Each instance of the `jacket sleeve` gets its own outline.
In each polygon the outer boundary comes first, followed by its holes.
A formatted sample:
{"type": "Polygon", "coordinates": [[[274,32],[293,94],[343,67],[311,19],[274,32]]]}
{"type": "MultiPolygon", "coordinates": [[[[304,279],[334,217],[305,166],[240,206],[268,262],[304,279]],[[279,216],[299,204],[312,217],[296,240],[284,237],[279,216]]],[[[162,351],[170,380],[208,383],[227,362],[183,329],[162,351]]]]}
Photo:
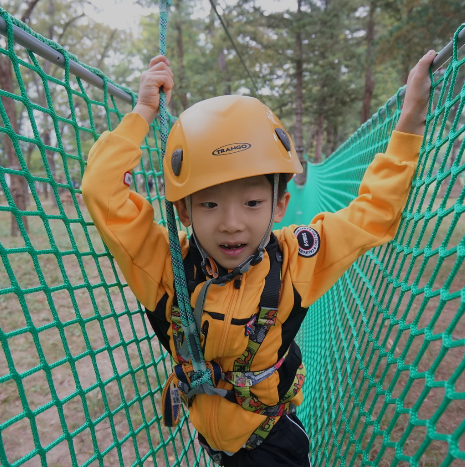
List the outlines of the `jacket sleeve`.
{"type": "MultiPolygon", "coordinates": [[[[154,221],[154,212],[152,206],[144,197],[133,191],[123,182],[125,173],[130,172],[139,163],[141,155],[140,145],[148,131],[148,125],[142,117],[134,112],[126,115],[115,131],[103,133],[90,151],[82,185],[83,198],[90,214],[102,238],[117,262],[130,288],[140,302],[150,310],[154,310],[156,304],[165,293],[167,285],[172,283],[172,272],[167,231],[154,221]]],[[[186,242],[184,237],[184,249],[186,248],[186,242]]]]}
{"type": "Polygon", "coordinates": [[[417,164],[423,137],[394,131],[385,154],[377,154],[367,170],[362,180],[358,197],[345,208],[335,213],[324,212],[317,215],[311,222],[309,227],[318,233],[319,241],[319,248],[315,255],[310,257],[299,255],[299,244],[294,232],[298,226],[283,229],[285,247],[288,248],[289,266],[293,282],[302,299],[302,306],[308,306],[318,299],[334,284],[356,259],[372,248],[383,244],[393,239],[399,226],[403,210],[406,203],[417,164]]]}

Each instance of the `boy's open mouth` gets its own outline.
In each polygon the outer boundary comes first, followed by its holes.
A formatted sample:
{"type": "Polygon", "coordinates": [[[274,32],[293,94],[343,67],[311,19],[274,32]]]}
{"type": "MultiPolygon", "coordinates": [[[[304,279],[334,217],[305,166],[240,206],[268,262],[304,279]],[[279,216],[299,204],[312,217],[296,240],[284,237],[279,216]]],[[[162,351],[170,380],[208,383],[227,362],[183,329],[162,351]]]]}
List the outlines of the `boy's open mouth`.
{"type": "Polygon", "coordinates": [[[245,244],[241,244],[239,243],[237,244],[225,244],[219,245],[223,248],[230,249],[237,249],[245,246],[245,244]]]}
{"type": "Polygon", "coordinates": [[[238,243],[234,243],[236,244],[221,244],[220,247],[223,252],[228,255],[232,256],[240,254],[243,251],[246,246],[246,244],[238,243]]]}

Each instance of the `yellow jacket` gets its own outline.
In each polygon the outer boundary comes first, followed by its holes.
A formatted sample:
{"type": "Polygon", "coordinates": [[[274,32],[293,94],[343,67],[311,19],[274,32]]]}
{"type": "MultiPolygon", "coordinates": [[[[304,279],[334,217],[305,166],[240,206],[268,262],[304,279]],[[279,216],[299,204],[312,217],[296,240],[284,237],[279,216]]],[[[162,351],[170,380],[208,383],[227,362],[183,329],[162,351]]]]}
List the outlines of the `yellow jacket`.
{"type": "MultiPolygon", "coordinates": [[[[329,289],[356,259],[370,249],[390,241],[396,233],[415,171],[422,137],[394,131],[385,154],[378,154],[368,168],[360,186],[359,196],[346,208],[334,213],[325,212],[317,215],[304,232],[315,237],[314,250],[305,250],[307,238],[297,237],[299,226],[290,226],[274,232],[283,255],[281,293],[276,325],[272,327],[253,361],[251,371],[266,369],[273,365],[291,343],[305,314],[306,309],[329,289]]],[[[155,222],[153,208],[145,198],[131,190],[123,181],[124,174],[131,171],[140,161],[141,153],[140,146],[149,129],[145,120],[136,113],[129,113],[113,132],[105,132],[91,149],[82,186],[84,200],[100,234],[116,260],[131,289],[139,301],[156,316],[165,332],[159,338],[170,350],[176,360],[170,323],[174,291],[173,276],[167,230],[155,222]]],[[[264,260],[244,275],[239,290],[232,282],[222,286],[212,285],[208,293],[202,320],[210,319],[210,327],[205,349],[205,360],[216,361],[224,371],[231,371],[235,360],[244,352],[247,342],[243,326],[234,326],[231,321],[244,320],[255,315],[269,268],[269,256],[265,254],[264,260]],[[211,319],[211,314],[218,314],[222,319],[211,319]]],[[[250,412],[220,397],[203,394],[196,396],[189,413],[193,425],[207,440],[214,449],[237,452],[257,427],[267,417],[250,412]]],[[[281,373],[277,372],[252,388],[253,393],[268,406],[278,403],[283,388],[279,386],[281,373]]],[[[188,253],[189,243],[185,234],[181,232],[180,239],[183,257],[188,253]]],[[[202,284],[197,287],[190,298],[194,305],[202,284]]],[[[231,389],[230,383],[221,380],[219,387],[231,389]]],[[[298,393],[293,402],[299,405],[302,401],[302,394],[298,393]]]]}

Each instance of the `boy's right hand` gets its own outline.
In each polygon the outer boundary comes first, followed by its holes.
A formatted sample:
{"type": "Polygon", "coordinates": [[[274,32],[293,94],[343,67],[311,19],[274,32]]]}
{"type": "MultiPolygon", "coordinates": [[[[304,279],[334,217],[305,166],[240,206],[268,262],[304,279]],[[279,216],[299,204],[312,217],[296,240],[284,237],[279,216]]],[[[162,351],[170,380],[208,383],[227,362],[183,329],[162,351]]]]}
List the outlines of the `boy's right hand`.
{"type": "Polygon", "coordinates": [[[158,113],[160,98],[160,88],[162,87],[165,94],[167,105],[171,97],[171,90],[174,86],[173,73],[169,65],[169,61],[164,55],[158,55],[150,61],[149,69],[142,74],[140,83],[138,101],[132,112],[140,114],[147,122],[150,125],[158,113]]]}

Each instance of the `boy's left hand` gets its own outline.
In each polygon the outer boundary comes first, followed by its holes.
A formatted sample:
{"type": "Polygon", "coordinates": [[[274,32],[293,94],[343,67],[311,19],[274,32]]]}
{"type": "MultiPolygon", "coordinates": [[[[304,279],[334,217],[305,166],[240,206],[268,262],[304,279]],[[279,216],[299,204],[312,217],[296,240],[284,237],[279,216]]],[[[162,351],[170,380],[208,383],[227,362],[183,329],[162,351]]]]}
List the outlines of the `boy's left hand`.
{"type": "Polygon", "coordinates": [[[407,133],[422,135],[424,134],[426,118],[430,93],[431,83],[429,75],[429,69],[436,55],[435,51],[431,50],[422,57],[414,68],[410,71],[407,83],[407,87],[400,118],[395,130],[407,133]]]}

